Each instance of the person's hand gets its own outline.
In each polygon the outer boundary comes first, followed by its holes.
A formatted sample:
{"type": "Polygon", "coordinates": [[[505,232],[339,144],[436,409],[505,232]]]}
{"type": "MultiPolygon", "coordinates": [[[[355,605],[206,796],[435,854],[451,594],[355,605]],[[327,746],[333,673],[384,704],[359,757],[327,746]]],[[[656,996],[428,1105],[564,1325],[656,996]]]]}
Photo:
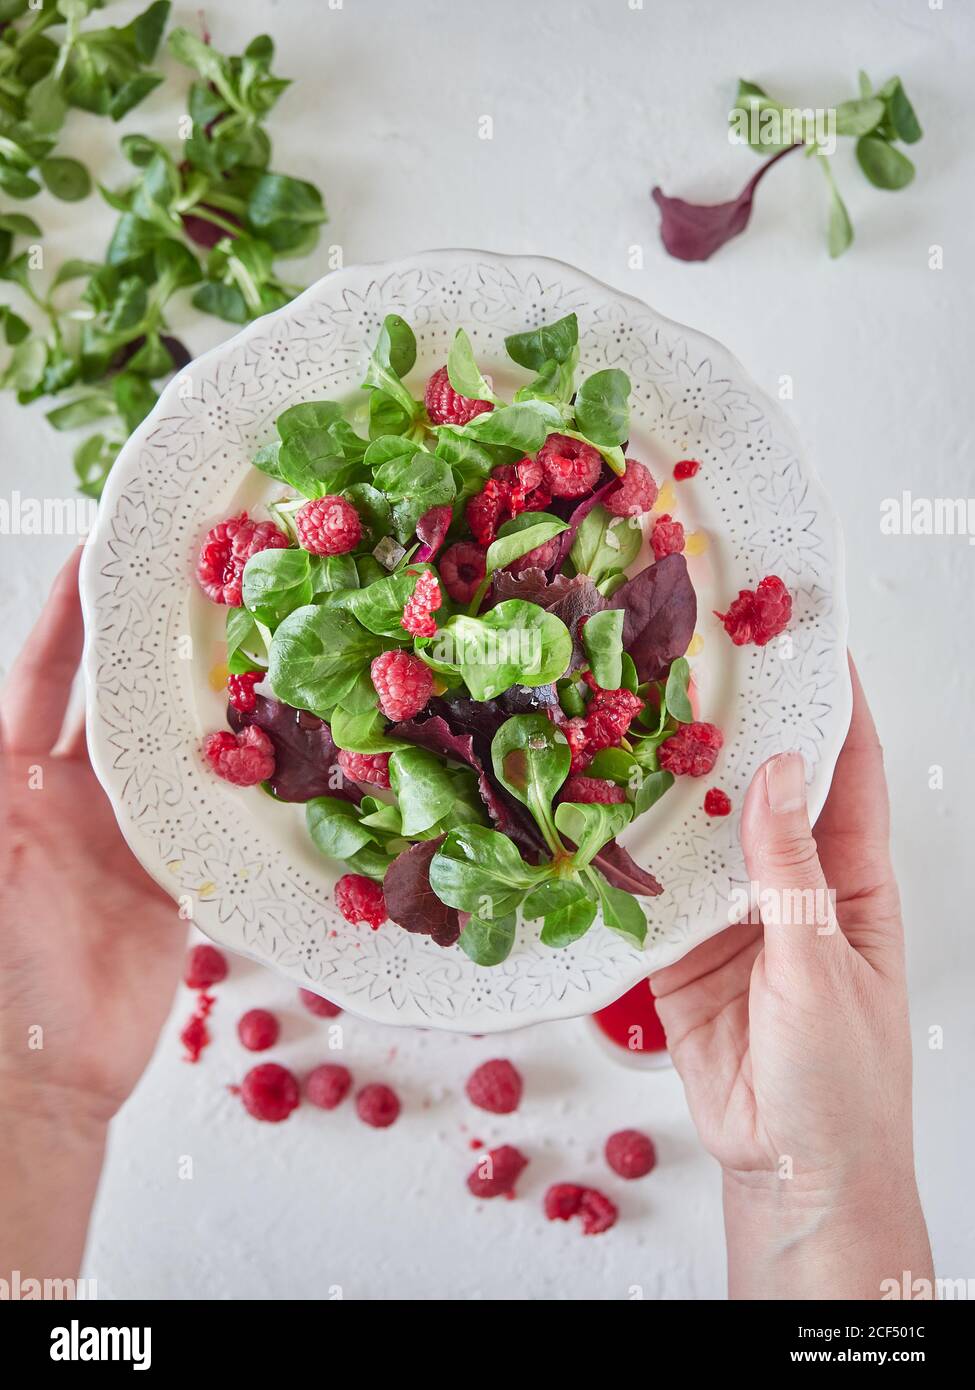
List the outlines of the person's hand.
{"type": "Polygon", "coordinates": [[[781,754],[759,768],[742,808],[741,839],[750,880],[757,886],[762,920],[734,925],[654,977],[651,983],[670,1049],[702,1141],[723,1167],[731,1292],[760,1296],[879,1297],[883,1274],[929,1276],[930,1254],[916,1193],[911,1129],[911,1054],[899,899],[888,848],[888,805],[881,747],[853,664],[852,722],[814,838],[806,811],[804,762],[799,754],[781,754]],[[891,1236],[880,1249],[870,1236],[880,1228],[891,1236]]]}
{"type": "Polygon", "coordinates": [[[146,874],[124,842],[109,803],[89,764],[83,726],[69,733],[54,755],[84,639],[77,580],[80,547],[61,571],[36,626],[14,666],[0,701],[2,749],[0,756],[0,1100],[26,1111],[47,1108],[107,1122],[131,1091],[147,1063],[174,994],[186,941],[174,902],[146,874]]]}

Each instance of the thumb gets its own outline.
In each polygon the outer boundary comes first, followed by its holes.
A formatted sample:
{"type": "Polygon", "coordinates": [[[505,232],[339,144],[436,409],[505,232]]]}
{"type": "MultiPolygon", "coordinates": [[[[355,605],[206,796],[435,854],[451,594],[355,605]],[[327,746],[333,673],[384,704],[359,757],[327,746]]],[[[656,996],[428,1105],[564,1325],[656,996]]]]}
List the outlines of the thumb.
{"type": "Polygon", "coordinates": [[[741,825],[741,840],[752,891],[764,925],[766,971],[770,977],[782,971],[793,977],[828,968],[845,954],[846,944],[838,928],[832,897],[823,874],[806,808],[806,766],[799,752],[786,752],[767,761],[757,771],[746,796],[741,825]]]}

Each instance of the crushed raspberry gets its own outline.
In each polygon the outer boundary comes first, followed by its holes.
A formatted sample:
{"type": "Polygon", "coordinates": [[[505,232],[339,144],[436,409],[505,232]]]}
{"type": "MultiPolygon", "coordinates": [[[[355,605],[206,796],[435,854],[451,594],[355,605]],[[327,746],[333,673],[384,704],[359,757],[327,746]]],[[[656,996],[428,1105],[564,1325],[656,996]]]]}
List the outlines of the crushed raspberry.
{"type": "Polygon", "coordinates": [[[204,990],[225,979],[228,973],[228,963],[223,953],[211,945],[201,944],[193,947],[188,953],[184,967],[183,981],[191,989],[204,990]]]}
{"type": "Polygon", "coordinates": [[[239,1039],[244,1047],[254,1052],[266,1050],[274,1045],[280,1033],[280,1026],[274,1014],[265,1009],[253,1009],[246,1012],[239,1021],[237,1027],[239,1039]]]}
{"type": "Polygon", "coordinates": [[[396,1094],[388,1085],[373,1083],[362,1088],[357,1095],[355,1102],[357,1114],[364,1123],[376,1128],[385,1128],[391,1126],[399,1116],[401,1105],[396,1094]]]}
{"type": "Polygon", "coordinates": [[[400,625],[408,632],[415,636],[430,637],[436,635],[437,625],[431,614],[442,606],[442,596],[437,578],[432,571],[426,570],[418,575],[413,591],[406,603],[400,625]]]}
{"type": "Polygon", "coordinates": [[[576,716],[570,719],[560,722],[559,726],[569,745],[571,756],[571,768],[573,772],[580,770],[588,765],[594,755],[588,752],[588,742],[585,721],[582,717],[576,716]]]}
{"type": "Polygon", "coordinates": [[[606,779],[589,777],[579,774],[571,774],[563,785],[559,794],[559,800],[578,803],[611,805],[625,803],[627,799],[625,789],[606,779]]]}
{"type": "Polygon", "coordinates": [[[492,402],[465,397],[454,390],[450,383],[447,367],[443,365],[430,378],[425,389],[424,400],[427,413],[432,423],[464,425],[477,416],[494,409],[492,402]]]}
{"type": "Polygon", "coordinates": [[[199,996],[195,1010],[180,1033],[180,1041],[187,1052],[184,1060],[196,1064],[203,1051],[210,1044],[211,1036],[207,1027],[206,1020],[215,1002],[214,997],[203,990],[199,996]]]}
{"type": "Polygon", "coordinates": [[[196,566],[197,579],[211,601],[238,607],[242,601],[241,583],[244,567],[251,556],[267,549],[289,548],[289,538],[271,522],[254,522],[245,511],[237,516],[220,523],[208,532],[203,542],[196,566]]]}
{"type": "Polygon", "coordinates": [[[286,1119],[299,1104],[300,1096],[297,1080],[289,1070],[276,1063],[265,1063],[252,1068],[244,1078],[240,1092],[245,1108],[255,1119],[276,1124],[286,1119]]]}
{"type": "Polygon", "coordinates": [[[304,504],[296,514],[294,520],[300,545],[308,552],[323,556],[343,554],[355,549],[362,537],[362,528],[359,516],[354,507],[341,496],[327,495],[304,504]]]}
{"type": "Polygon", "coordinates": [[[696,476],[701,466],[700,462],[696,460],[689,459],[679,461],[674,465],[673,474],[675,480],[680,481],[691,479],[696,476]]]}
{"type": "Polygon", "coordinates": [[[337,907],[346,921],[354,925],[364,921],[375,931],[387,920],[386,905],[381,885],[362,875],[356,874],[345,874],[337,881],[334,895],[337,907]]]}
{"type": "Polygon", "coordinates": [[[665,513],[659,516],[655,522],[650,539],[655,559],[659,560],[668,555],[682,552],[685,544],[685,532],[681,523],[673,520],[670,515],[665,513]]]}
{"type": "Polygon", "coordinates": [[[641,463],[633,459],[627,458],[625,472],[618,488],[606,497],[603,504],[607,511],[616,516],[635,516],[650,511],[656,501],[658,490],[657,485],[648,469],[641,463]]]}
{"type": "Polygon", "coordinates": [[[705,795],[703,806],[705,812],[708,816],[717,817],[727,816],[731,812],[732,806],[730,798],[724,791],[717,788],[710,788],[705,795]]]}
{"type": "Polygon", "coordinates": [[[582,1217],[582,1229],[584,1235],[593,1235],[602,1233],[614,1226],[618,1218],[618,1207],[602,1193],[592,1188],[585,1188],[580,1202],[580,1213],[582,1217]]]}
{"type": "Polygon", "coordinates": [[[263,678],[264,672],[250,672],[238,674],[229,674],[227,681],[227,686],[229,701],[234,708],[243,713],[252,712],[256,707],[255,685],[263,678]]]}
{"type": "Polygon", "coordinates": [[[451,545],[441,557],[439,566],[441,579],[450,597],[456,602],[462,604],[470,603],[486,574],[486,551],[482,546],[466,541],[451,545]]]}
{"type": "Polygon", "coordinates": [[[656,1165],[656,1149],[650,1137],[632,1128],[613,1133],[606,1142],[605,1149],[606,1160],[611,1169],[623,1178],[630,1180],[642,1177],[649,1173],[656,1165]]]}
{"type": "Polygon", "coordinates": [[[387,719],[398,722],[412,718],[424,708],[433,693],[433,676],[431,670],[415,655],[400,649],[394,649],[382,653],[372,661],[370,669],[371,678],[379,698],[379,705],[387,719]]]}
{"type": "Polygon", "coordinates": [[[492,472],[491,477],[511,489],[511,514],[518,514],[523,511],[545,510],[552,502],[552,495],[545,478],[544,468],[538,460],[527,456],[517,463],[498,466],[492,472]]]}
{"type": "Polygon", "coordinates": [[[256,725],[248,725],[237,734],[226,731],[215,732],[206,737],[203,744],[203,754],[216,774],[236,786],[252,786],[269,779],[274,774],[275,760],[273,745],[268,735],[256,725]]]}
{"type": "Polygon", "coordinates": [[[548,436],[537,455],[537,460],[542,466],[546,483],[553,497],[576,498],[591,492],[595,486],[602,470],[602,457],[594,447],[584,442],[558,433],[548,436]]]}
{"type": "Polygon", "coordinates": [[[299,989],[299,1000],[309,1012],[318,1017],[332,1018],[338,1016],[342,1011],[341,1007],[312,991],[304,989],[299,989]]]}
{"type": "Polygon", "coordinates": [[[339,1064],[322,1064],[314,1069],[309,1075],[305,1084],[306,1099],[313,1105],[326,1110],[333,1110],[344,1100],[352,1086],[352,1075],[346,1067],[339,1064]]]}
{"type": "Polygon", "coordinates": [[[546,1218],[551,1221],[558,1220],[567,1221],[579,1211],[585,1189],[579,1185],[567,1183],[561,1183],[550,1186],[545,1193],[543,1205],[546,1218]]]}
{"type": "Polygon", "coordinates": [[[483,1155],[467,1178],[467,1186],[473,1196],[481,1198],[492,1198],[500,1196],[511,1198],[515,1195],[514,1189],[518,1178],[528,1163],[528,1159],[516,1148],[510,1145],[503,1145],[483,1155]]]}
{"type": "Polygon", "coordinates": [[[473,1104],[486,1111],[497,1114],[509,1114],[517,1109],[522,1095],[523,1085],[521,1075],[509,1060],[493,1059],[480,1065],[468,1078],[465,1089],[468,1097],[473,1104]]]}
{"type": "Polygon", "coordinates": [[[338,751],[337,761],[345,776],[354,781],[373,785],[389,789],[389,753],[365,754],[343,750],[338,751]]]}
{"type": "Polygon", "coordinates": [[[481,492],[470,498],[467,504],[465,514],[468,525],[476,541],[482,546],[487,547],[496,539],[498,527],[508,518],[508,506],[511,496],[511,489],[493,477],[487,480],[481,492]]]}
{"type": "Polygon", "coordinates": [[[723,743],[723,735],[715,725],[702,721],[681,726],[674,735],[666,739],[659,747],[657,757],[659,767],[676,775],[704,776],[712,771],[723,743]]]}
{"type": "Polygon", "coordinates": [[[752,642],[762,647],[787,628],[792,616],[792,597],[785,585],[776,575],[770,575],[761,580],[755,591],[741,590],[724,615],[715,611],[736,647],[752,642]]]}

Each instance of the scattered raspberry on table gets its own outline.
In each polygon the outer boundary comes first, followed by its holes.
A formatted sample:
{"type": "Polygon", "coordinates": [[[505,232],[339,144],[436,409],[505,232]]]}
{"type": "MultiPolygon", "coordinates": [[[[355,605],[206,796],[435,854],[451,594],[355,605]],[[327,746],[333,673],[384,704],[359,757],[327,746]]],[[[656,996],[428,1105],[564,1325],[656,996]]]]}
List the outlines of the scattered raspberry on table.
{"type": "Polygon", "coordinates": [[[238,1036],[243,1046],[251,1051],[263,1051],[273,1046],[278,1039],[280,1031],[279,1023],[275,1015],[267,1010],[258,1008],[247,1011],[240,1019],[237,1026],[238,1036]]]}
{"type": "Polygon", "coordinates": [[[625,1179],[631,1180],[646,1176],[656,1165],[656,1155],[655,1146],[649,1136],[632,1129],[617,1131],[607,1139],[605,1147],[605,1159],[612,1170],[625,1179]]]}
{"type": "Polygon", "coordinates": [[[308,1076],[305,1086],[306,1099],[315,1106],[327,1110],[333,1110],[344,1100],[352,1086],[352,1075],[346,1067],[339,1064],[328,1063],[316,1067],[308,1076]]]}
{"type": "Polygon", "coordinates": [[[486,1111],[497,1114],[509,1114],[517,1109],[522,1096],[523,1084],[521,1075],[511,1062],[505,1059],[493,1059],[480,1064],[468,1078],[465,1089],[468,1097],[473,1104],[486,1111]]]}
{"type": "Polygon", "coordinates": [[[743,588],[725,613],[715,612],[734,644],[739,647],[750,642],[761,647],[787,629],[792,616],[792,597],[782,580],[773,574],[761,580],[754,592],[743,588]]]}
{"type": "Polygon", "coordinates": [[[208,944],[200,944],[191,948],[187,955],[183,976],[184,982],[190,989],[206,989],[226,978],[229,968],[226,956],[216,948],[208,944]]]}
{"type": "Polygon", "coordinates": [[[317,1017],[331,1018],[336,1017],[342,1013],[341,1007],[329,1000],[309,990],[301,988],[298,992],[300,1001],[307,1010],[317,1017]]]}
{"type": "Polygon", "coordinates": [[[255,1119],[276,1124],[286,1119],[299,1104],[300,1096],[297,1080],[289,1070],[276,1063],[265,1063],[252,1068],[244,1078],[240,1092],[245,1108],[255,1119]]]}
{"type": "Polygon", "coordinates": [[[612,1201],[596,1189],[572,1184],[556,1184],[547,1190],[544,1200],[544,1212],[547,1219],[568,1221],[577,1214],[582,1217],[582,1230],[584,1235],[599,1234],[611,1228],[618,1220],[618,1209],[612,1201]]]}
{"type": "Polygon", "coordinates": [[[399,1099],[395,1092],[386,1084],[372,1083],[362,1088],[357,1095],[355,1102],[357,1114],[364,1123],[374,1128],[386,1128],[392,1125],[399,1116],[401,1107],[399,1099]]]}
{"type": "Polygon", "coordinates": [[[515,1196],[515,1185],[520,1175],[528,1163],[528,1158],[512,1145],[504,1145],[489,1151],[481,1157],[467,1178],[467,1186],[473,1196],[481,1198],[492,1198],[500,1196],[511,1198],[515,1196]]]}

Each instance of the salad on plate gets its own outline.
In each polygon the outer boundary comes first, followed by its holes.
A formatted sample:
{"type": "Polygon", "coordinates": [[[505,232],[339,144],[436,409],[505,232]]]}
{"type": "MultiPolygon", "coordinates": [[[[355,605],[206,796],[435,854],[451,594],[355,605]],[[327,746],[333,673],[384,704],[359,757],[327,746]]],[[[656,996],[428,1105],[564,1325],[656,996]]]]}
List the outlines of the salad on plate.
{"type": "MultiPolygon", "coordinates": [[[[596,370],[577,382],[580,338],[575,314],[505,339],[507,354],[525,378],[508,401],[496,394],[463,328],[418,400],[408,382],[418,354],[414,332],[399,315],[386,316],[363,381],[365,406],[353,412],[331,399],[302,402],[280,414],[275,438],[252,461],[276,486],[262,519],[242,512],[210,529],[201,546],[196,577],[209,600],[226,606],[227,727],[205,737],[203,759],[218,777],[305,806],[307,832],[318,849],[344,869],[335,887],[335,904],[348,923],[419,933],[486,966],[498,965],[511,951],[520,914],[552,949],[571,945],[597,921],[642,946],[649,900],[665,890],[648,865],[638,864],[617,838],[636,817],[648,814],[679,777],[709,778],[721,754],[722,732],[699,715],[691,667],[699,611],[685,556],[696,541],[674,517],[676,486],[693,485],[699,462],[681,459],[663,487],[628,449],[631,382],[621,369],[596,370]]],[[[714,617],[735,644],[765,644],[786,629],[792,600],[782,580],[770,574],[714,617]]],[[[732,810],[725,791],[710,785],[703,802],[709,817],[732,810]]]]}

